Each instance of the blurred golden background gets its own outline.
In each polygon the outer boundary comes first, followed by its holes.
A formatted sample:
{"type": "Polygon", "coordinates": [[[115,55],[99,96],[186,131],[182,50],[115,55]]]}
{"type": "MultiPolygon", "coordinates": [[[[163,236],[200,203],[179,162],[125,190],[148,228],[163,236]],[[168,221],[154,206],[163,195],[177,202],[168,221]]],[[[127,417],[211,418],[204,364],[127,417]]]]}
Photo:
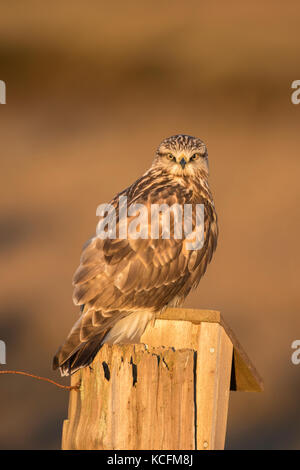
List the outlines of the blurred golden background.
{"type": "MultiPolygon", "coordinates": [[[[300,368],[291,363],[291,342],[300,337],[299,294],[300,262],[298,244],[300,231],[299,210],[300,184],[299,135],[300,107],[291,103],[291,82],[300,78],[299,1],[205,2],[195,0],[150,2],[136,1],[33,1],[2,0],[0,8],[0,77],[7,85],[7,105],[0,105],[0,137],[2,174],[0,208],[1,293],[0,338],[7,344],[7,365],[0,368],[30,371],[69,384],[50,369],[52,357],[77,317],[79,311],[72,305],[72,275],[78,264],[82,245],[95,232],[97,206],[131,183],[150,166],[157,144],[165,137],[178,133],[196,135],[207,143],[210,161],[211,184],[219,217],[220,237],[216,255],[197,291],[189,297],[186,306],[220,310],[264,378],[266,391],[262,394],[231,393],[227,437],[227,449],[300,449],[300,368]]],[[[54,449],[60,447],[62,421],[67,415],[68,393],[47,384],[23,377],[0,376],[0,449],[54,449]]]]}

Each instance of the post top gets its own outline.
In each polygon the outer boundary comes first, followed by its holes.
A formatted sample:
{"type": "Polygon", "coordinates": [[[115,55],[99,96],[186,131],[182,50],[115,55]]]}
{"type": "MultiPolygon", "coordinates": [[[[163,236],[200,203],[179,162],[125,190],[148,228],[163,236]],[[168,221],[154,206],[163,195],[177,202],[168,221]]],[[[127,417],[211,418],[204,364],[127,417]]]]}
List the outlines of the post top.
{"type": "Polygon", "coordinates": [[[202,322],[219,323],[224,329],[227,335],[230,339],[233,345],[233,357],[231,379],[230,389],[234,391],[249,391],[262,392],[264,388],[262,379],[246,353],[232,331],[225,322],[219,311],[185,308],[168,308],[162,313],[157,315],[157,319],[162,320],[185,321],[195,324],[201,324],[202,322]]]}

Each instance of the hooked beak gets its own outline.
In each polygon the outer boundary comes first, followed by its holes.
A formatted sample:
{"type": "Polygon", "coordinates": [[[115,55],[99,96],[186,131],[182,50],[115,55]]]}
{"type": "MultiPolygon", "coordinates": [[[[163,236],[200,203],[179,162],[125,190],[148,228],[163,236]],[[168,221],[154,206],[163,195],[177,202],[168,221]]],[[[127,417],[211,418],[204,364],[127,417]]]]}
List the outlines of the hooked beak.
{"type": "Polygon", "coordinates": [[[186,161],[184,158],[182,158],[179,163],[180,163],[180,164],[182,168],[183,169],[184,169],[187,162],[186,161]]]}

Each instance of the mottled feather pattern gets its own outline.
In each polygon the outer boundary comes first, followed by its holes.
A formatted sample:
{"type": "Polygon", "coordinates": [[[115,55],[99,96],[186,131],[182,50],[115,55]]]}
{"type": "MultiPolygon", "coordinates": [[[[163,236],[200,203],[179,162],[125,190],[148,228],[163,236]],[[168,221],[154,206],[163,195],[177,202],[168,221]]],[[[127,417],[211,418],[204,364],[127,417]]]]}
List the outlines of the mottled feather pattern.
{"type": "MultiPolygon", "coordinates": [[[[216,247],[218,233],[217,218],[211,193],[208,184],[208,172],[206,148],[201,140],[193,137],[181,135],[165,139],[160,146],[150,169],[140,178],[125,190],[115,196],[111,203],[116,210],[117,230],[119,225],[119,196],[126,196],[128,208],[131,204],[144,204],[151,214],[151,204],[183,205],[188,204],[204,204],[204,246],[197,250],[187,250],[186,239],[176,239],[172,231],[170,239],[132,239],[101,239],[96,236],[85,245],[80,260],[80,264],[73,277],[74,290],[73,299],[75,304],[82,307],[81,316],[72,329],[65,342],[58,351],[54,360],[54,368],[59,367],[62,375],[67,375],[90,363],[103,343],[110,342],[137,340],[154,314],[161,311],[168,305],[180,305],[191,290],[197,286],[206,269],[216,247]],[[194,164],[191,159],[186,172],[178,166],[178,161],[170,163],[167,152],[177,152],[174,157],[185,155],[187,160],[195,151],[200,151],[194,164]]],[[[194,210],[192,219],[194,228],[196,222],[194,210]]],[[[128,216],[128,222],[134,218],[128,216]]]]}

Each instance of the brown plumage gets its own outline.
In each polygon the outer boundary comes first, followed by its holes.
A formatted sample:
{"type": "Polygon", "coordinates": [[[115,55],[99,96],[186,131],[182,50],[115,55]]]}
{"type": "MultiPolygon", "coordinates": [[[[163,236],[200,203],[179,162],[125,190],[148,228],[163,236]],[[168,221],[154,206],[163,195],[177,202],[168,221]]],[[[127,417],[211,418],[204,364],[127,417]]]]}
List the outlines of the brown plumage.
{"type": "MultiPolygon", "coordinates": [[[[158,238],[110,238],[102,239],[96,236],[87,243],[83,250],[79,266],[74,275],[74,303],[81,306],[81,316],[56,354],[53,364],[54,369],[59,368],[62,375],[67,375],[89,364],[93,359],[103,343],[138,342],[146,326],[156,313],[171,305],[180,305],[192,289],[196,287],[204,273],[216,247],[218,233],[217,218],[211,193],[208,184],[208,164],[206,147],[200,139],[185,135],[177,135],[164,140],[158,148],[152,166],[142,177],[110,201],[116,212],[116,228],[119,229],[119,196],[127,196],[127,207],[134,203],[143,204],[151,214],[152,204],[179,204],[204,205],[204,243],[201,249],[187,249],[187,239],[184,235],[182,239],[175,238],[172,228],[173,218],[171,212],[171,231],[169,239],[158,238]]],[[[192,226],[195,231],[195,213],[193,209],[192,226]]],[[[161,231],[164,223],[161,216],[159,220],[161,231]]],[[[128,216],[128,223],[134,220],[135,216],[128,216]]]]}

